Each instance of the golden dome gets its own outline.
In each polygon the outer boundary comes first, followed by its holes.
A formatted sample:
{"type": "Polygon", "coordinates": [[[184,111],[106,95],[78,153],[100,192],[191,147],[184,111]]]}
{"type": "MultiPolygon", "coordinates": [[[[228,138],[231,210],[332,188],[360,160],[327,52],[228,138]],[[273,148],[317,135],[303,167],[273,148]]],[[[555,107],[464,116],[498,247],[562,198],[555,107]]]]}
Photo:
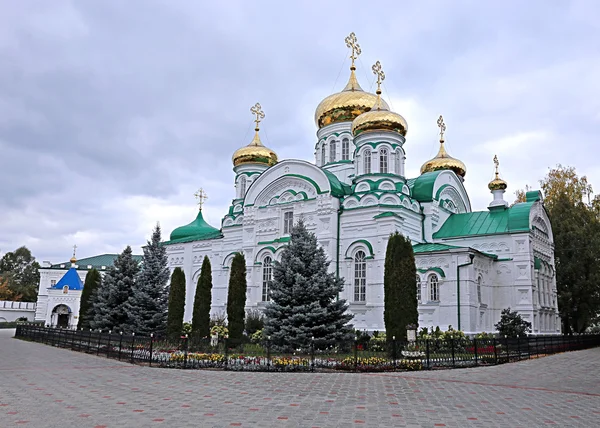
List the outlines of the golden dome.
{"type": "Polygon", "coordinates": [[[75,264],[77,260],[74,255],[70,260],[71,263],[74,264],[75,264]]]}
{"type": "Polygon", "coordinates": [[[441,170],[452,170],[459,176],[464,178],[466,174],[466,167],[463,162],[448,155],[444,147],[444,141],[443,138],[440,142],[440,148],[437,155],[432,159],[424,163],[421,168],[420,172],[423,173],[441,170]]]}
{"type": "MultiPolygon", "coordinates": [[[[335,123],[342,122],[350,122],[360,115],[371,110],[377,100],[377,95],[363,91],[356,78],[354,65],[352,66],[349,80],[346,86],[341,92],[333,94],[325,98],[317,107],[315,114],[315,122],[319,128],[335,123]]],[[[382,100],[382,106],[389,110],[389,106],[382,100]]]]}
{"type": "Polygon", "coordinates": [[[407,132],[407,121],[400,115],[391,111],[387,108],[383,107],[383,101],[379,98],[377,105],[371,110],[358,116],[352,123],[352,132],[355,137],[362,132],[373,131],[393,131],[405,136],[407,132]]]}
{"type": "Polygon", "coordinates": [[[271,166],[277,163],[278,159],[276,153],[263,145],[259,137],[258,128],[255,128],[255,135],[252,141],[249,145],[236,150],[232,156],[232,160],[235,167],[245,164],[264,164],[271,166]]]}
{"type": "Polygon", "coordinates": [[[488,188],[492,191],[499,190],[505,190],[508,186],[507,187],[507,182],[500,178],[499,175],[498,169],[499,163],[497,156],[495,154],[494,158],[495,168],[495,178],[488,184],[488,188]]]}

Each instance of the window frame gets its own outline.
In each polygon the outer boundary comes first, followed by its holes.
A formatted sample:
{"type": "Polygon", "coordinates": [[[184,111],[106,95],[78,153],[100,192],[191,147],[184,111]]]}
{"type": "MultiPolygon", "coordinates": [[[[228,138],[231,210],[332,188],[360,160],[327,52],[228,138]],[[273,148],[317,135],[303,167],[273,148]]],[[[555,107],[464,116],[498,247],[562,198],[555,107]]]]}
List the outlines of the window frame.
{"type": "Polygon", "coordinates": [[[366,302],[367,269],[367,264],[366,253],[363,249],[359,249],[354,253],[353,262],[353,302],[360,303],[366,302]]]}
{"type": "Polygon", "coordinates": [[[336,148],[337,150],[336,144],[338,143],[334,140],[332,140],[329,144],[329,160],[330,162],[334,162],[336,160],[337,152],[336,148]]]}
{"type": "Polygon", "coordinates": [[[388,173],[389,171],[389,152],[387,148],[381,148],[379,151],[379,172],[382,173],[388,173]]]}
{"type": "Polygon", "coordinates": [[[434,303],[440,302],[440,289],[439,285],[440,281],[437,275],[432,273],[432,274],[428,275],[427,279],[428,297],[428,301],[434,303]]]}
{"type": "Polygon", "coordinates": [[[240,198],[244,198],[245,196],[246,191],[247,187],[247,182],[245,177],[243,176],[241,176],[239,181],[240,183],[240,198]]]}
{"type": "Polygon", "coordinates": [[[294,217],[293,210],[285,210],[283,214],[283,234],[286,235],[292,234],[291,233],[294,223],[294,217]]]}
{"type": "Polygon", "coordinates": [[[417,273],[416,277],[417,285],[416,283],[417,291],[417,303],[420,304],[422,299],[422,282],[420,277],[417,273]]]}
{"type": "Polygon", "coordinates": [[[370,149],[366,149],[364,152],[363,157],[364,155],[363,164],[364,174],[371,174],[372,168],[372,153],[370,149]]]}
{"type": "Polygon", "coordinates": [[[482,301],[482,283],[483,281],[482,276],[479,276],[477,282],[477,293],[478,303],[480,306],[483,302],[482,301]]]}
{"type": "Polygon", "coordinates": [[[269,254],[263,258],[262,267],[262,286],[261,301],[266,302],[270,301],[269,292],[270,284],[273,278],[273,268],[272,263],[273,259],[269,254]]]}
{"type": "Polygon", "coordinates": [[[324,165],[325,165],[326,161],[326,145],[324,142],[321,147],[321,164],[324,165]]]}
{"type": "Polygon", "coordinates": [[[343,140],[342,138],[342,149],[341,147],[342,153],[342,160],[349,160],[350,158],[350,153],[349,151],[350,143],[348,138],[344,138],[343,140]]]}

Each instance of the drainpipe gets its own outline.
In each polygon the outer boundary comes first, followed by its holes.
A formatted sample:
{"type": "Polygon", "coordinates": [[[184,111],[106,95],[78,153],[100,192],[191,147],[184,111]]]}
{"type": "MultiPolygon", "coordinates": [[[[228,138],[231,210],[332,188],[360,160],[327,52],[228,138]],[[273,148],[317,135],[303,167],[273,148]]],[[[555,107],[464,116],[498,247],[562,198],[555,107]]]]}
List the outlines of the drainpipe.
{"type": "MultiPolygon", "coordinates": [[[[342,199],[340,197],[339,199],[339,207],[337,211],[337,228],[336,251],[336,278],[339,279],[339,265],[340,259],[339,261],[340,253],[340,227],[341,229],[340,223],[341,215],[343,211],[342,199]]],[[[339,294],[338,292],[337,299],[338,301],[339,299],[339,294]]]]}
{"type": "Polygon", "coordinates": [[[459,332],[461,329],[461,312],[460,287],[460,268],[465,266],[472,265],[475,255],[471,253],[469,255],[470,261],[466,263],[458,265],[457,266],[457,307],[458,327],[457,325],[459,332]]]}
{"type": "Polygon", "coordinates": [[[422,229],[422,242],[425,243],[426,243],[425,236],[425,230],[424,232],[425,226],[425,219],[424,208],[422,205],[420,209],[422,217],[421,219],[422,229]]]}

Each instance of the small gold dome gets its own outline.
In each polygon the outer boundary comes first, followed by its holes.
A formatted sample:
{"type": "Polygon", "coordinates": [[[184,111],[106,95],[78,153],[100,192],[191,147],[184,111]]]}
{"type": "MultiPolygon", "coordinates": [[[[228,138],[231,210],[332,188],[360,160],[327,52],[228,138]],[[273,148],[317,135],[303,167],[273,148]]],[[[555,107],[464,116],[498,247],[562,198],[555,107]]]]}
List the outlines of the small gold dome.
{"type": "Polygon", "coordinates": [[[75,264],[77,260],[74,255],[70,260],[71,263],[74,264],[75,264]]]}
{"type": "Polygon", "coordinates": [[[497,156],[495,154],[494,158],[495,170],[495,178],[488,184],[488,188],[492,191],[499,190],[504,190],[508,187],[507,182],[500,178],[498,169],[499,163],[497,156]]]}
{"type": "Polygon", "coordinates": [[[376,106],[371,110],[358,116],[352,123],[352,132],[355,137],[362,132],[373,131],[393,131],[405,136],[408,128],[406,120],[399,114],[389,111],[389,109],[383,107],[383,102],[377,101],[378,106],[376,106]]]}
{"type": "Polygon", "coordinates": [[[233,153],[232,160],[235,167],[245,164],[264,164],[271,166],[277,163],[278,159],[276,153],[263,145],[259,137],[258,128],[255,128],[255,136],[250,144],[237,150],[233,153]]]}
{"type": "Polygon", "coordinates": [[[440,140],[440,148],[437,155],[432,159],[423,164],[420,170],[421,174],[441,170],[452,170],[459,176],[464,178],[466,174],[466,167],[463,162],[448,155],[444,147],[444,140],[440,140]]]}
{"type": "MultiPolygon", "coordinates": [[[[345,122],[350,122],[360,115],[371,110],[377,100],[377,95],[363,91],[356,78],[354,65],[352,66],[349,80],[346,86],[341,92],[333,94],[325,98],[317,107],[315,114],[315,122],[319,129],[332,123],[345,122]]],[[[382,101],[382,104],[386,109],[390,109],[386,102],[382,101]]]]}

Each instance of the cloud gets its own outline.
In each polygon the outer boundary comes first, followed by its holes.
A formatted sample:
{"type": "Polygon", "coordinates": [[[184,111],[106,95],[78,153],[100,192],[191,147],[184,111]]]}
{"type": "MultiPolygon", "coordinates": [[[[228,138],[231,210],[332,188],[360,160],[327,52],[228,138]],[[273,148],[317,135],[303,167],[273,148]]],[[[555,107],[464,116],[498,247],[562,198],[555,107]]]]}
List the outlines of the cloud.
{"type": "Polygon", "coordinates": [[[313,160],[315,139],[314,110],[322,98],[343,87],[348,75],[348,53],[342,40],[351,31],[355,31],[363,50],[356,73],[364,89],[373,87],[370,65],[380,59],[386,72],[384,95],[408,121],[407,174],[415,176],[423,162],[435,155],[439,146],[435,121],[443,113],[447,126],[447,150],[468,165],[466,184],[474,209],[484,209],[491,197],[486,187],[494,168],[491,159],[496,152],[501,159],[501,170],[511,189],[537,182],[556,163],[572,165],[600,188],[600,173],[595,164],[600,98],[596,41],[600,35],[597,3],[576,1],[558,4],[541,1],[496,4],[456,1],[446,5],[431,0],[398,7],[397,2],[384,2],[375,7],[363,2],[350,2],[344,7],[328,2],[274,3],[206,3],[147,0],[88,2],[56,0],[52,1],[7,2],[0,17],[0,174],[3,189],[0,201],[0,252],[9,251],[26,244],[41,260],[62,261],[69,259],[74,242],[81,256],[120,251],[129,243],[138,254],[156,221],[160,221],[166,238],[172,229],[195,219],[193,192],[203,186],[209,195],[204,218],[217,228],[234,195],[231,154],[252,139],[251,105],[260,101],[267,115],[261,127],[261,139],[282,158],[313,160]]]}

